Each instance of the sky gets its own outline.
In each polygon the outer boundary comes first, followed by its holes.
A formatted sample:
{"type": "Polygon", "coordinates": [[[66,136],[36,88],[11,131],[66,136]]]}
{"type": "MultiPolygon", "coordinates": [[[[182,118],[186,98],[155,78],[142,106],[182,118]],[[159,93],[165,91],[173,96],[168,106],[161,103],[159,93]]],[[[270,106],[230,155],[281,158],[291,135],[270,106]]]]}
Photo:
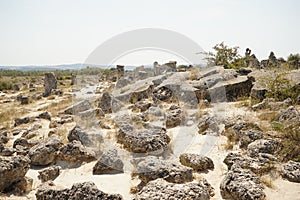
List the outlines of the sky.
{"type": "MultiPolygon", "coordinates": [[[[260,60],[268,57],[270,51],[274,51],[276,56],[285,58],[291,53],[300,53],[300,11],[300,0],[251,0],[189,0],[185,1],[175,0],[153,0],[149,1],[141,0],[129,0],[125,1],[108,0],[42,0],[0,0],[0,65],[52,65],[84,62],[94,49],[112,37],[121,33],[141,28],[159,28],[171,30],[187,36],[198,44],[206,51],[211,51],[213,46],[223,41],[230,46],[239,46],[242,56],[247,46],[260,60]]],[[[148,64],[154,61],[162,62],[177,59],[174,55],[163,52],[149,51],[134,52],[121,58],[116,62],[124,64],[148,64]]]]}

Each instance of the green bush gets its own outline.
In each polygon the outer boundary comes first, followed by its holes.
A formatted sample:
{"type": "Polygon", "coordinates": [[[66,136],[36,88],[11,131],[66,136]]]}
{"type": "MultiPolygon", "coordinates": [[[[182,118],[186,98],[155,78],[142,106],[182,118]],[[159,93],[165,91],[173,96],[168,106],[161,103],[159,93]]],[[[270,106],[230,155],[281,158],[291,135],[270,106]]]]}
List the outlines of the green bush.
{"type": "Polygon", "coordinates": [[[1,80],[0,83],[0,91],[8,90],[12,90],[13,88],[13,87],[12,83],[7,81],[1,80]]]}

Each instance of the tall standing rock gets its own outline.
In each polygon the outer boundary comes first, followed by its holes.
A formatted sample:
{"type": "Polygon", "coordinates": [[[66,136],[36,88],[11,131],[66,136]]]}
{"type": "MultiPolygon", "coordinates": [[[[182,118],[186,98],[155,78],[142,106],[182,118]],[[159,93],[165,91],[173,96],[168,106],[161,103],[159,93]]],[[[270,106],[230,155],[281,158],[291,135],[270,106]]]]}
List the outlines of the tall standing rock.
{"type": "Polygon", "coordinates": [[[51,91],[54,89],[57,89],[57,80],[54,73],[52,72],[47,72],[49,73],[45,73],[44,83],[45,91],[44,96],[46,97],[50,95],[51,95],[51,91]]]}

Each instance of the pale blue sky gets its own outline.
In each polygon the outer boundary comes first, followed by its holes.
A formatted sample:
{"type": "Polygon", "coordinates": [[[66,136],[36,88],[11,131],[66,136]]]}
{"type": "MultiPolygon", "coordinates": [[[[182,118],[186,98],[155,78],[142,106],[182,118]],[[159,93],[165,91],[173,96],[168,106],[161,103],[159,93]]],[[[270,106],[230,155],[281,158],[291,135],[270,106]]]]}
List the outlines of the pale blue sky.
{"type": "MultiPolygon", "coordinates": [[[[243,55],[245,47],[250,47],[259,59],[266,58],[272,49],[278,57],[286,57],[291,53],[300,53],[300,14],[299,10],[300,4],[298,0],[244,0],[193,0],[188,1],[166,0],[153,0],[149,1],[137,0],[118,1],[114,0],[108,1],[100,1],[84,0],[80,1],[68,0],[18,0],[0,0],[0,65],[29,65],[73,63],[82,63],[96,47],[106,40],[125,31],[141,28],[162,28],[176,31],[185,35],[197,42],[204,50],[211,50],[212,46],[223,41],[227,44],[241,47],[240,51],[243,55]]],[[[153,57],[161,55],[157,52],[152,54],[148,52],[137,56],[130,56],[123,62],[137,64],[153,62],[153,57]]],[[[163,60],[172,58],[162,54],[162,58],[157,58],[163,60]]]]}

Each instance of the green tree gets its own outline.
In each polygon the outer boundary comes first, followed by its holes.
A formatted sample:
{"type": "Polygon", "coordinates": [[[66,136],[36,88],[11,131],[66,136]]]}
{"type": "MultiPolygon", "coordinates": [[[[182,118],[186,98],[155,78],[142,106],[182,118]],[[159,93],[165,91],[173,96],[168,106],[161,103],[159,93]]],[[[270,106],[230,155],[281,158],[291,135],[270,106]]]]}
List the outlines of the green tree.
{"type": "Polygon", "coordinates": [[[213,47],[213,49],[215,52],[216,53],[211,52],[205,53],[207,57],[206,58],[207,62],[208,60],[208,65],[221,65],[225,67],[223,68],[237,68],[244,67],[246,66],[245,59],[245,58],[238,54],[238,51],[239,47],[229,47],[222,42],[223,43],[217,44],[213,47]]]}
{"type": "Polygon", "coordinates": [[[290,54],[288,57],[287,61],[289,66],[293,68],[299,68],[300,66],[300,55],[298,54],[290,54]]]}

